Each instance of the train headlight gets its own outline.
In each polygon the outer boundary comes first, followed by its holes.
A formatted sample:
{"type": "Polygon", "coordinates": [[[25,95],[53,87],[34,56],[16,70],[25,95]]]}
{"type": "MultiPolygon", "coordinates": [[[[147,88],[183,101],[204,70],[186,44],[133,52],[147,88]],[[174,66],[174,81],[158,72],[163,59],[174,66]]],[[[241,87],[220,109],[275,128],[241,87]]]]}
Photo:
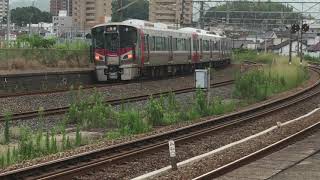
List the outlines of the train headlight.
{"type": "Polygon", "coordinates": [[[95,60],[98,61],[104,61],[104,59],[100,54],[96,53],[95,56],[95,60]]]}
{"type": "Polygon", "coordinates": [[[132,54],[128,54],[124,56],[123,59],[124,60],[129,60],[133,59],[133,55],[132,54]]]}

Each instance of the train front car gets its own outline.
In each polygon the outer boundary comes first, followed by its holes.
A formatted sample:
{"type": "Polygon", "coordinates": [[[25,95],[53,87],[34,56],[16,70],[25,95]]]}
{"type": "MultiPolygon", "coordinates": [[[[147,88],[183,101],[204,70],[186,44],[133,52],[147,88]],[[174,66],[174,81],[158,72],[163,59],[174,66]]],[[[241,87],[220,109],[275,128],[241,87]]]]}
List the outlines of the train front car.
{"type": "Polygon", "coordinates": [[[138,46],[138,31],[135,27],[126,25],[116,24],[109,24],[97,26],[92,29],[94,59],[95,61],[97,81],[120,80],[130,80],[136,78],[139,74],[136,50],[138,46]]]}

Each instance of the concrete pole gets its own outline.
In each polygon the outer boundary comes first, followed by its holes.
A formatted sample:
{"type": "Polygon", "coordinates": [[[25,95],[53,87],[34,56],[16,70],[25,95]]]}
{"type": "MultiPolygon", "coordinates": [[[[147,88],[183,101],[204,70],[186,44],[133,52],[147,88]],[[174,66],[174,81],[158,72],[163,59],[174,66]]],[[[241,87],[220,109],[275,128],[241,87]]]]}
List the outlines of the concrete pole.
{"type": "Polygon", "coordinates": [[[289,64],[291,64],[292,60],[292,33],[290,30],[290,34],[289,45],[289,64]]]}
{"type": "Polygon", "coordinates": [[[300,40],[301,38],[300,47],[300,64],[302,64],[303,60],[303,32],[301,28],[300,35],[300,40]]]}
{"type": "Polygon", "coordinates": [[[10,26],[11,22],[10,24],[11,20],[10,22],[11,17],[10,12],[10,3],[9,5],[10,1],[11,0],[8,0],[7,11],[7,39],[9,43],[11,31],[10,27],[11,28],[10,26]]]}
{"type": "Polygon", "coordinates": [[[200,2],[200,29],[204,29],[204,2],[200,2]]]}

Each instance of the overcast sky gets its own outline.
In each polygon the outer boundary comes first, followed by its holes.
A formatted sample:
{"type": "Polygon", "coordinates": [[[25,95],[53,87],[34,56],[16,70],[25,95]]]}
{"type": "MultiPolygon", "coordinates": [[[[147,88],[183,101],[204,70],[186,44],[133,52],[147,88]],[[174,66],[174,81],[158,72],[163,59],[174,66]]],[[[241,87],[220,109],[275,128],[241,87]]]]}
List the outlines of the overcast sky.
{"type": "MultiPolygon", "coordinates": [[[[284,1],[289,2],[293,2],[290,4],[296,8],[296,11],[301,11],[303,7],[304,11],[305,10],[309,9],[309,11],[318,12],[317,14],[312,14],[313,16],[317,16],[318,19],[320,16],[320,1],[319,4],[305,4],[302,6],[301,4],[293,3],[296,2],[316,2],[319,0],[271,0],[274,1],[282,2],[284,1]],[[315,7],[312,7],[313,6],[315,7]]],[[[10,0],[11,8],[19,7],[28,6],[32,5],[32,2],[34,1],[35,6],[41,9],[42,10],[49,11],[49,8],[50,0],[14,0],[10,0]]],[[[195,10],[195,17],[197,17],[197,10],[195,10]]],[[[195,8],[198,9],[197,5],[195,5],[195,8]]],[[[258,0],[252,0],[255,1],[260,1],[258,0]]],[[[262,1],[267,1],[265,0],[259,0],[262,1]]]]}

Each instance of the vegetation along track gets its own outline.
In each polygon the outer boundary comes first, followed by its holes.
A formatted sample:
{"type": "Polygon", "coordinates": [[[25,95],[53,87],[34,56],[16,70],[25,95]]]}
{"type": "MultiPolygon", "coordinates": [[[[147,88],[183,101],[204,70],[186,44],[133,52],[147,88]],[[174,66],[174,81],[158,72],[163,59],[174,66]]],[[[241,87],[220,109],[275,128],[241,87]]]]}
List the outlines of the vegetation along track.
{"type": "MultiPolygon", "coordinates": [[[[133,102],[141,101],[149,99],[151,95],[140,95],[142,96],[136,96],[127,98],[110,100],[105,101],[106,104],[114,105],[118,105],[122,103],[126,103],[133,102]]],[[[19,120],[25,120],[37,117],[39,116],[39,112],[37,111],[32,111],[28,112],[13,114],[12,116],[12,120],[18,121],[19,120]]],[[[64,114],[69,110],[69,106],[64,107],[49,109],[44,110],[43,115],[46,116],[64,114]]],[[[235,80],[227,80],[229,81],[224,81],[212,84],[210,85],[215,88],[220,87],[232,84],[235,80]]],[[[181,94],[186,93],[193,92],[197,89],[193,88],[188,88],[171,91],[176,94],[181,94]]],[[[154,97],[160,97],[161,95],[165,95],[171,93],[168,91],[166,92],[156,93],[151,96],[154,97]]],[[[1,114],[0,118],[0,122],[4,122],[5,120],[5,116],[1,114]]]]}
{"type": "MultiPolygon", "coordinates": [[[[192,139],[198,139],[215,131],[242,122],[247,122],[254,119],[276,111],[300,102],[316,95],[320,94],[320,80],[317,83],[290,96],[262,104],[256,107],[218,118],[194,124],[189,126],[164,133],[151,136],[137,140],[100,149],[49,162],[44,163],[0,174],[0,179],[70,179],[74,176],[78,176],[87,172],[93,170],[124,160],[128,161],[146,152],[154,152],[162,150],[168,146],[166,142],[170,139],[175,140],[177,144],[181,144],[192,139]]],[[[310,68],[319,74],[320,74],[320,69],[310,68]]]]}

